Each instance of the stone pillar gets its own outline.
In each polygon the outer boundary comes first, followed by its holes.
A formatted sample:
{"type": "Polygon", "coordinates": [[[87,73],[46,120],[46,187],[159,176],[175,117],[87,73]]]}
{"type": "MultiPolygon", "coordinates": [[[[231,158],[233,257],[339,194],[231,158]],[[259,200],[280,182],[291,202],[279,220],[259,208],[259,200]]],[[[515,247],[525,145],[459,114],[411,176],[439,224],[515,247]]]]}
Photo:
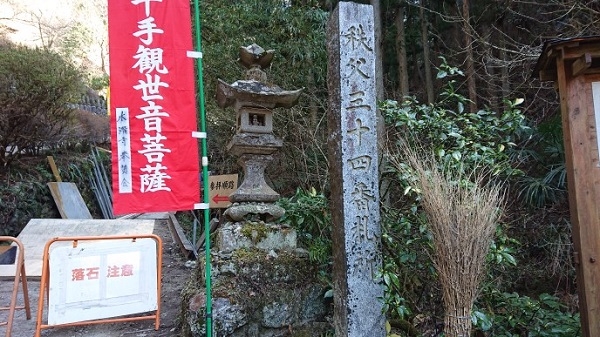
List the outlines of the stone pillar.
{"type": "Polygon", "coordinates": [[[331,205],[333,221],[334,289],[334,324],[337,336],[368,337],[382,337],[386,335],[382,300],[383,288],[376,276],[382,265],[378,177],[378,158],[375,69],[374,23],[372,6],[346,2],[340,2],[330,18],[328,33],[329,68],[328,73],[329,109],[328,113],[329,137],[329,153],[331,184],[331,205]]]}

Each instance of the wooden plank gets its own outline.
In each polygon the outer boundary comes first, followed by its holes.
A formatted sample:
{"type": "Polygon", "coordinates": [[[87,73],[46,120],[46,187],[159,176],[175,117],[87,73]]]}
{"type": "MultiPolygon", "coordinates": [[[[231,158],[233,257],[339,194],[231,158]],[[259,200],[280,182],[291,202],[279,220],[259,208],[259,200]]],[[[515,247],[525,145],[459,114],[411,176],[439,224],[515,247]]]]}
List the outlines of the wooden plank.
{"type": "Polygon", "coordinates": [[[168,225],[172,236],[177,243],[183,255],[187,258],[195,257],[194,247],[185,234],[182,227],[181,227],[174,214],[169,213],[168,225]]]}
{"type": "MultiPolygon", "coordinates": [[[[205,232],[204,229],[198,240],[196,243],[196,251],[198,252],[205,247],[205,241],[206,239],[205,232]]],[[[216,230],[219,225],[219,220],[215,218],[213,218],[212,220],[211,218],[209,225],[210,229],[210,233],[212,233],[216,230]]]]}
{"type": "Polygon", "coordinates": [[[587,45],[581,46],[574,48],[563,48],[563,54],[564,60],[571,60],[576,59],[580,57],[586,53],[590,54],[592,58],[596,58],[600,57],[600,46],[596,44],[597,45],[587,45]]]}
{"type": "Polygon", "coordinates": [[[596,149],[597,144],[593,144],[595,130],[594,119],[590,117],[589,110],[593,108],[591,83],[582,76],[572,77],[573,70],[562,57],[557,57],[557,70],[562,116],[568,186],[574,249],[579,261],[576,266],[583,337],[600,336],[600,287],[596,280],[600,280],[600,210],[597,206],[597,201],[600,196],[600,169],[597,165],[599,155],[596,149]]]}
{"type": "Polygon", "coordinates": [[[54,176],[57,182],[62,182],[62,180],[58,169],[52,156],[47,156],[47,159],[48,161],[54,176]]]}
{"type": "Polygon", "coordinates": [[[92,219],[91,213],[89,211],[75,184],[74,183],[60,182],[51,182],[47,184],[58,208],[60,214],[63,219],[92,219]]]}
{"type": "Polygon", "coordinates": [[[577,76],[584,73],[591,65],[592,63],[592,58],[591,54],[587,53],[584,53],[581,57],[577,58],[573,63],[572,68],[572,76],[577,76]]]}
{"type": "MultiPolygon", "coordinates": [[[[42,261],[45,243],[56,237],[97,236],[125,235],[142,234],[153,234],[156,221],[152,219],[119,220],[107,219],[31,219],[25,227],[17,237],[24,245],[24,249],[25,265],[28,277],[40,277],[42,270],[42,261]]],[[[10,269],[0,268],[0,276],[14,276],[14,268],[10,269]]]]}

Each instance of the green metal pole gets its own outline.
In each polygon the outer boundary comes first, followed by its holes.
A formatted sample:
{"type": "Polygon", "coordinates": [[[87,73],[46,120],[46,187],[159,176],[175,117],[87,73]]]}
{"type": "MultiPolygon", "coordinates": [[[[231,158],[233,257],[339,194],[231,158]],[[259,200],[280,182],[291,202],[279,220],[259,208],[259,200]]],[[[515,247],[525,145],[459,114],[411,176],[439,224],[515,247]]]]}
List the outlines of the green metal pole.
{"type": "MultiPolygon", "coordinates": [[[[212,337],[212,297],[211,272],[210,221],[209,217],[210,215],[208,206],[204,210],[205,252],[205,274],[206,296],[206,315],[205,319],[206,333],[206,337],[212,337]]],[[[206,134],[206,117],[203,78],[203,66],[202,57],[198,57],[196,61],[198,81],[198,87],[200,114],[200,132],[206,134]]],[[[205,136],[201,140],[203,195],[203,204],[209,204],[209,197],[208,184],[209,180],[208,171],[207,146],[207,140],[205,136]]],[[[201,28],[200,11],[199,0],[194,0],[195,41],[196,51],[202,53],[201,28]]]]}

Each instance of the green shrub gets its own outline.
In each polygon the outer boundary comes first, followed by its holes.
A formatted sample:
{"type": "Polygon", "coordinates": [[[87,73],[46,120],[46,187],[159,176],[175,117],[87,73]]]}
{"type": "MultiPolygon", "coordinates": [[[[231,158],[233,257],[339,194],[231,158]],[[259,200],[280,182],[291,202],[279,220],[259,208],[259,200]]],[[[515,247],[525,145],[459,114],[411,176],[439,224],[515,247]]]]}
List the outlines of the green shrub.
{"type": "Polygon", "coordinates": [[[496,291],[490,291],[479,304],[481,308],[472,313],[472,322],[477,328],[490,336],[499,337],[574,337],[581,336],[581,330],[579,314],[570,312],[566,306],[557,297],[544,293],[539,295],[538,299],[534,299],[514,293],[504,293],[496,291]]]}
{"type": "MultiPolygon", "coordinates": [[[[418,176],[400,154],[399,147],[407,146],[425,154],[431,154],[436,157],[441,169],[456,172],[459,177],[463,174],[462,179],[448,183],[467,186],[472,183],[468,179],[481,174],[482,170],[489,172],[482,183],[507,183],[522,175],[513,155],[520,140],[531,132],[519,107],[523,100],[519,99],[507,103],[508,109],[500,113],[483,109],[473,114],[464,109],[470,102],[457,91],[455,77],[463,74],[456,68],[444,64],[439,68],[438,79],[446,81],[442,94],[434,104],[422,104],[409,96],[401,102],[387,100],[380,105],[389,127],[395,131],[388,144],[388,152],[384,154],[384,163],[388,164],[384,173],[391,183],[390,196],[390,207],[384,209],[383,226],[384,270],[385,302],[393,316],[410,319],[417,315],[438,316],[442,315],[440,301],[441,295],[437,273],[432,262],[432,238],[429,225],[422,207],[422,193],[418,176]]],[[[513,255],[516,242],[505,235],[499,225],[497,233],[503,234],[492,242],[486,261],[493,267],[492,271],[501,271],[508,266],[514,266],[516,261],[513,255]]]]}
{"type": "Polygon", "coordinates": [[[519,138],[529,133],[530,129],[525,122],[525,117],[518,107],[523,101],[522,99],[506,102],[509,108],[501,114],[483,109],[475,113],[464,111],[468,100],[457,92],[455,88],[456,81],[450,75],[458,76],[462,73],[456,68],[446,65],[442,65],[438,74],[438,79],[448,79],[438,102],[431,104],[421,104],[415,98],[407,97],[401,102],[387,100],[382,103],[381,109],[386,119],[386,123],[396,130],[395,139],[403,139],[409,146],[421,148],[438,156],[445,165],[470,171],[474,168],[483,167],[491,171],[493,176],[509,177],[523,175],[511,159],[511,149],[515,148],[519,138]]]}
{"type": "Polygon", "coordinates": [[[52,180],[52,174],[40,165],[36,165],[30,168],[22,167],[16,167],[9,171],[4,173],[0,187],[0,235],[12,236],[16,237],[30,220],[32,218],[55,218],[60,216],[58,212],[46,183],[52,180]]]}
{"type": "Polygon", "coordinates": [[[280,222],[289,225],[297,230],[300,244],[308,249],[311,260],[316,262],[323,266],[331,265],[332,249],[331,235],[332,221],[327,198],[321,193],[317,193],[316,189],[311,188],[309,192],[301,189],[297,190],[295,195],[289,198],[283,198],[279,200],[279,205],[286,210],[285,215],[281,218],[280,222]]]}
{"type": "Polygon", "coordinates": [[[39,154],[40,149],[46,148],[58,145],[65,141],[63,133],[71,122],[73,109],[69,108],[69,104],[75,102],[83,88],[79,71],[57,54],[47,50],[30,48],[5,43],[0,45],[0,169],[6,168],[13,161],[26,154],[39,154]]]}

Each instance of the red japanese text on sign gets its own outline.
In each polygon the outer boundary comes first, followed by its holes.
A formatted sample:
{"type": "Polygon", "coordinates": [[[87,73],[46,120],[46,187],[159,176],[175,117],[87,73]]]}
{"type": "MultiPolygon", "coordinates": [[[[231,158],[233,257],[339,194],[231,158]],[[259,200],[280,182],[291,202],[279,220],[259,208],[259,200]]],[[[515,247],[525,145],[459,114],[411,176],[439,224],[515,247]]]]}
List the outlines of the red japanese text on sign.
{"type": "MultiPolygon", "coordinates": [[[[91,267],[87,268],[75,268],[70,271],[72,276],[71,281],[75,281],[94,280],[99,279],[100,275],[100,267],[91,267]]],[[[134,266],[130,264],[127,264],[119,266],[115,265],[108,266],[106,276],[107,278],[126,277],[133,276],[133,272],[134,266]]]]}

